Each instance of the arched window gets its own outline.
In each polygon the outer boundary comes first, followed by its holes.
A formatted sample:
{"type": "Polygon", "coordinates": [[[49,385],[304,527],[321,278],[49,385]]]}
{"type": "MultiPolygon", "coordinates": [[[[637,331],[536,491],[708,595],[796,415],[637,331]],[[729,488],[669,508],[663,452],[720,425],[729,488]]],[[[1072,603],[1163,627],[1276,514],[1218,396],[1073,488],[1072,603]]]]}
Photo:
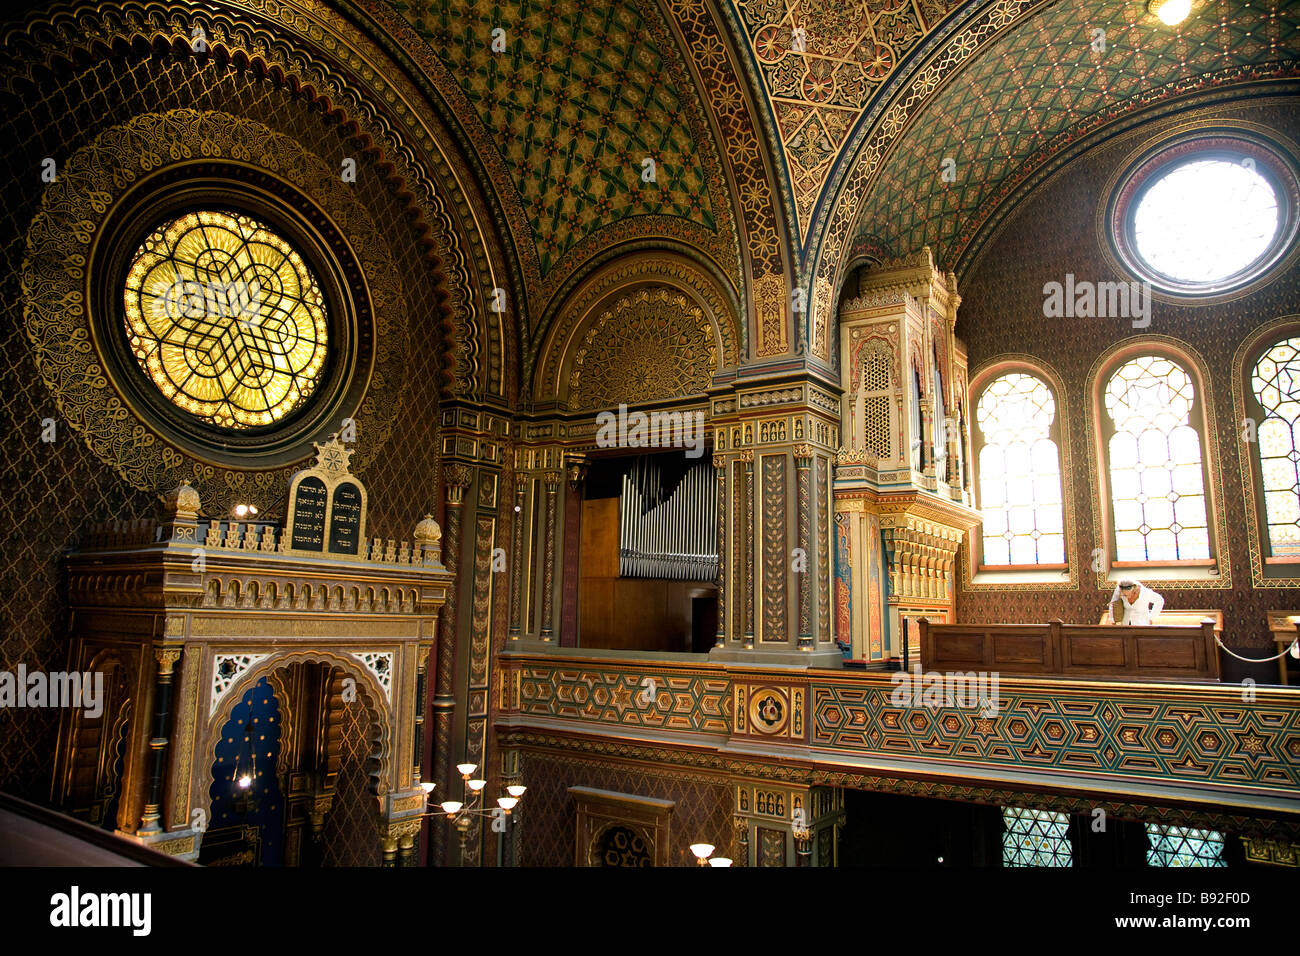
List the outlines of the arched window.
{"type": "Polygon", "coordinates": [[[1187,370],[1175,360],[1162,354],[1141,354],[1125,360],[1107,379],[1102,397],[1105,414],[1102,424],[1115,547],[1116,563],[1208,562],[1211,557],[1204,457],[1200,433],[1193,424],[1201,398],[1187,370]]]}
{"type": "Polygon", "coordinates": [[[982,566],[1065,565],[1062,486],[1059,447],[1054,437],[1057,412],[1053,392],[1041,378],[1015,370],[994,379],[981,391],[975,413],[980,442],[977,454],[979,505],[982,515],[982,566]]]}
{"type": "Polygon", "coordinates": [[[1265,542],[1270,558],[1300,562],[1300,334],[1278,340],[1263,350],[1250,369],[1248,387],[1256,407],[1247,411],[1257,413],[1256,445],[1263,502],[1263,513],[1267,534],[1265,542]]]}

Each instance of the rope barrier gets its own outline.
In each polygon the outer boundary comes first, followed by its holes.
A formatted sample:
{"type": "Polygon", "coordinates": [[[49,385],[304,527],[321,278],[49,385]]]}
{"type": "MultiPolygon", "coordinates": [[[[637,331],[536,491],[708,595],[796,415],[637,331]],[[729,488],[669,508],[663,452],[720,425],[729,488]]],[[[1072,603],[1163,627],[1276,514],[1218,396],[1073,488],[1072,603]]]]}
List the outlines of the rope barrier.
{"type": "Polygon", "coordinates": [[[1290,652],[1300,640],[1300,637],[1293,641],[1287,648],[1277,655],[1260,659],[1250,658],[1239,655],[1227,647],[1216,635],[1215,639],[1218,646],[1230,655],[1244,662],[1261,663],[1269,662],[1278,660],[1290,652]]]}

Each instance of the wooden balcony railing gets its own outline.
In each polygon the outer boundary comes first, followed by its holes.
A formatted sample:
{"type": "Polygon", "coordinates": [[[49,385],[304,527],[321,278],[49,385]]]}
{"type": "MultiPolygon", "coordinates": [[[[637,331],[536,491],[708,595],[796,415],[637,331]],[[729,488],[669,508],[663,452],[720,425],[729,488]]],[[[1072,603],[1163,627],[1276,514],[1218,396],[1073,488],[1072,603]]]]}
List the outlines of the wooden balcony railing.
{"type": "Polygon", "coordinates": [[[934,624],[921,620],[921,666],[924,671],[981,671],[1007,674],[1138,680],[1156,679],[1219,680],[1219,669],[1214,620],[1208,618],[1196,625],[1119,626],[1115,625],[1067,625],[1057,619],[1046,624],[934,624]]]}
{"type": "MultiPolygon", "coordinates": [[[[1300,688],[1230,686],[1206,680],[1149,682],[1054,674],[1010,676],[962,661],[960,672],[985,671],[985,681],[972,689],[968,678],[956,672],[807,670],[733,666],[675,655],[613,656],[574,649],[504,654],[498,729],[550,737],[569,734],[623,746],[773,762],[776,772],[934,779],[975,787],[1014,786],[1189,803],[1300,815],[1300,688]]],[[[1213,645],[1204,628],[1177,629],[1180,638],[1208,651],[1213,645]]],[[[1151,663],[1142,642],[1113,650],[1151,663]]],[[[1079,657],[1079,643],[1063,639],[1064,653],[1079,657]]],[[[1105,628],[1115,639],[1129,640],[1123,629],[1105,628]]],[[[1040,662],[1055,660],[1040,650],[1040,662]]]]}

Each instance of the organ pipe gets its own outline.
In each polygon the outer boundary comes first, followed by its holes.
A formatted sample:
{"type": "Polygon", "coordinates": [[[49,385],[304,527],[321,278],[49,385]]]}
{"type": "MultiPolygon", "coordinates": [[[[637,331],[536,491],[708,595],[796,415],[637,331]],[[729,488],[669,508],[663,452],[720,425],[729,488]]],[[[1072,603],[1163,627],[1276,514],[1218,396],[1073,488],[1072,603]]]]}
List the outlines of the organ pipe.
{"type": "Polygon", "coordinates": [[[696,581],[714,581],[717,574],[717,505],[715,469],[707,458],[689,465],[671,491],[666,486],[677,472],[666,467],[661,458],[634,459],[623,478],[620,503],[620,575],[627,577],[663,578],[696,581]]]}

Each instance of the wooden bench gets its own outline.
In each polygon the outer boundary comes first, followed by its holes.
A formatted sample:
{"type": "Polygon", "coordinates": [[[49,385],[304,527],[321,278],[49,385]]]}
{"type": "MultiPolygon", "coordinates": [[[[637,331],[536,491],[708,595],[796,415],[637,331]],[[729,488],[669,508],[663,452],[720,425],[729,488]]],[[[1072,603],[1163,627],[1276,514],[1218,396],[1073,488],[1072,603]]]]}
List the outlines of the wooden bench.
{"type": "Polygon", "coordinates": [[[1069,625],[1057,620],[1044,624],[934,624],[921,620],[921,665],[925,671],[981,671],[1053,677],[1142,680],[1150,678],[1200,680],[1219,680],[1215,619],[1205,618],[1197,624],[1167,624],[1162,614],[1161,623],[1149,626],[1069,625]]]}

